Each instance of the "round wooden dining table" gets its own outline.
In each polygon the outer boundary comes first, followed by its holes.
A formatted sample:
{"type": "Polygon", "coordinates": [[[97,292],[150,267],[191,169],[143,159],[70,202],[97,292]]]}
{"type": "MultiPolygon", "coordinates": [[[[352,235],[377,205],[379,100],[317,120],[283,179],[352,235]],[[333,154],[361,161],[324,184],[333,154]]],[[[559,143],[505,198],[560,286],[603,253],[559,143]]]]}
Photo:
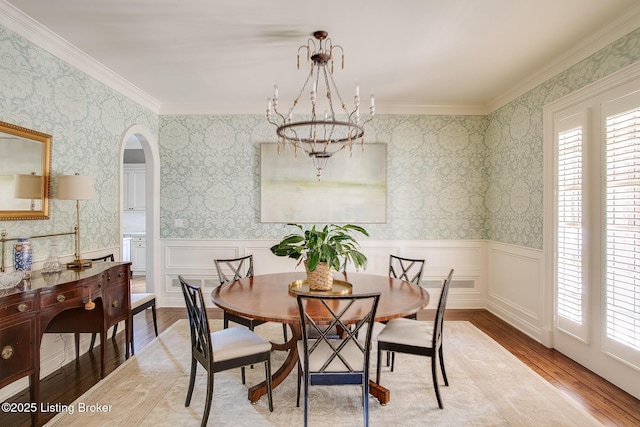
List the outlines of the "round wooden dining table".
{"type": "MultiPolygon", "coordinates": [[[[274,350],[289,351],[283,364],[272,376],[272,387],[277,387],[295,367],[298,359],[296,342],[302,337],[300,319],[295,292],[289,288],[289,284],[306,278],[305,272],[291,272],[260,275],[244,278],[221,285],[212,292],[211,299],[217,306],[230,313],[259,320],[289,324],[293,336],[285,343],[271,342],[274,350]]],[[[429,301],[429,295],[425,289],[409,282],[384,276],[347,272],[334,274],[334,279],[351,285],[351,294],[358,294],[380,292],[380,298],[375,320],[379,322],[414,314],[427,306],[429,301]]],[[[370,381],[370,392],[383,404],[388,403],[390,396],[389,391],[372,381],[370,381]]],[[[248,398],[253,403],[257,402],[262,395],[266,394],[266,381],[250,388],[248,392],[248,398]]]]}

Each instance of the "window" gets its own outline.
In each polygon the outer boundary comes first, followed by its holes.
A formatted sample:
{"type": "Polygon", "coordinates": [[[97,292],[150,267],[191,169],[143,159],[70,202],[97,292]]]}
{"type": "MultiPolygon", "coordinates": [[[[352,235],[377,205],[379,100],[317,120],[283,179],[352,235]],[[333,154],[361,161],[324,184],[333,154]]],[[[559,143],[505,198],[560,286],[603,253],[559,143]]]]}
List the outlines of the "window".
{"type": "Polygon", "coordinates": [[[553,347],[635,396],[640,395],[640,63],[636,63],[593,84],[575,92],[544,107],[545,147],[545,252],[546,276],[554,303],[552,337],[553,347]]]}
{"type": "Polygon", "coordinates": [[[566,330],[570,330],[577,335],[581,335],[576,331],[584,324],[583,301],[582,270],[583,266],[582,259],[582,212],[583,208],[582,199],[582,165],[583,161],[582,150],[582,125],[558,132],[557,189],[557,274],[556,278],[557,288],[557,311],[566,330]]]}
{"type": "Polygon", "coordinates": [[[543,313],[545,324],[551,327],[548,341],[556,349],[634,396],[640,396],[640,61],[551,103],[544,107],[544,240],[545,282],[544,295],[552,309],[543,313]]]}
{"type": "Polygon", "coordinates": [[[555,329],[561,335],[554,334],[554,345],[560,350],[579,361],[588,361],[597,366],[617,360],[640,371],[640,78],[636,77],[622,84],[604,89],[590,97],[585,96],[553,112],[553,257],[555,296],[555,329]]]}
{"type": "MultiPolygon", "coordinates": [[[[604,107],[606,147],[605,154],[606,184],[606,263],[606,327],[607,349],[613,353],[629,353],[625,349],[640,351],[640,96],[634,94],[608,104],[604,107]],[[624,104],[631,104],[634,108],[624,111],[615,111],[628,106],[624,104]]],[[[639,367],[639,357],[634,364],[639,367]]]]}

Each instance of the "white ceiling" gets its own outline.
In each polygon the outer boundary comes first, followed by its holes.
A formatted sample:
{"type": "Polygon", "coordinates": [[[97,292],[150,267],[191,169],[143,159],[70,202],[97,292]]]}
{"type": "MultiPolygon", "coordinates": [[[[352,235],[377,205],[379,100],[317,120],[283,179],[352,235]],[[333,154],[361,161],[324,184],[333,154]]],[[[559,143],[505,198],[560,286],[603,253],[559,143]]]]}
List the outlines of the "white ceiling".
{"type": "Polygon", "coordinates": [[[96,77],[138,97],[142,103],[160,113],[263,113],[275,82],[279,85],[281,102],[292,101],[305,80],[308,69],[301,58],[301,70],[296,69],[296,52],[314,30],[327,30],[334,44],[340,44],[345,50],[345,70],[336,69],[334,77],[345,99],[350,99],[357,81],[363,94],[375,93],[378,113],[453,113],[468,114],[489,112],[634,29],[640,27],[640,2],[633,0],[329,0],[320,3],[300,0],[54,0],[0,0],[1,23],[96,77]]]}

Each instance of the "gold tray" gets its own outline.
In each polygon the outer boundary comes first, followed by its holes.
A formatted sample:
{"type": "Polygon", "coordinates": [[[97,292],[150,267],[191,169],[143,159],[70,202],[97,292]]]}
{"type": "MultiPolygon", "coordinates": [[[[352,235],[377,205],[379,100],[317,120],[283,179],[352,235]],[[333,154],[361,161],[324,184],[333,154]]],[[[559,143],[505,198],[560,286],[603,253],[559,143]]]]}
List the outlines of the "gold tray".
{"type": "Polygon", "coordinates": [[[309,288],[309,285],[306,279],[302,279],[294,281],[289,284],[289,292],[294,294],[311,295],[344,295],[352,293],[352,284],[348,282],[334,279],[332,289],[328,291],[316,290],[311,291],[309,288]]]}

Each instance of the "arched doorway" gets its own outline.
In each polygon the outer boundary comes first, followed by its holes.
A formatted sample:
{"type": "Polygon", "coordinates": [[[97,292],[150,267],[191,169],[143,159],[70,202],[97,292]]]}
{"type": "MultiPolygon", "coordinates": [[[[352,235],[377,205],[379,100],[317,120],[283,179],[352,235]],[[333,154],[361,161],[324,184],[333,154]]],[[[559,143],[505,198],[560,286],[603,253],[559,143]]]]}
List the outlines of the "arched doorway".
{"type": "Polygon", "coordinates": [[[159,236],[159,198],[160,164],[158,146],[156,138],[146,127],[139,125],[132,125],[124,134],[121,141],[120,158],[120,224],[120,230],[121,254],[123,250],[123,217],[125,209],[125,204],[123,187],[124,161],[125,151],[128,141],[137,140],[144,154],[144,202],[145,258],[146,292],[155,293],[155,286],[156,280],[159,276],[158,248],[159,236]]]}

